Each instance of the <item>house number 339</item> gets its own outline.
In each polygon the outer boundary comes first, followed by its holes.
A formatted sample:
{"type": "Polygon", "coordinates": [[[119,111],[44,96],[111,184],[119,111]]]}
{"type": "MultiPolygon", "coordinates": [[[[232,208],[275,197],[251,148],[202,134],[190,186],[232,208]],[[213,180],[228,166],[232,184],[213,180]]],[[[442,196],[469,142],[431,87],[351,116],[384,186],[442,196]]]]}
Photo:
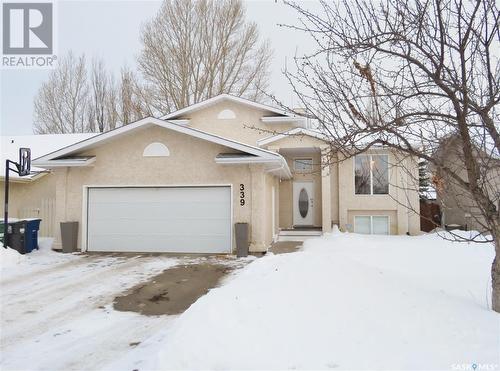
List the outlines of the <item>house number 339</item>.
{"type": "Polygon", "coordinates": [[[239,188],[240,194],[240,205],[243,206],[245,205],[245,189],[244,184],[240,184],[239,188]]]}

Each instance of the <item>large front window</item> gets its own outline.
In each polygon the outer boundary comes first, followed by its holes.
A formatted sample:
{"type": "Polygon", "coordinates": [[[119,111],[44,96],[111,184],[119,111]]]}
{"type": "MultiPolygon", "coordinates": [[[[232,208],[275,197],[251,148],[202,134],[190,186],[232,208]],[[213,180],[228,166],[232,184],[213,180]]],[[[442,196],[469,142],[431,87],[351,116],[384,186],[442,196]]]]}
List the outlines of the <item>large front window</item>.
{"type": "Polygon", "coordinates": [[[389,194],[389,180],[388,159],[388,155],[357,155],[355,158],[355,194],[389,194]]]}

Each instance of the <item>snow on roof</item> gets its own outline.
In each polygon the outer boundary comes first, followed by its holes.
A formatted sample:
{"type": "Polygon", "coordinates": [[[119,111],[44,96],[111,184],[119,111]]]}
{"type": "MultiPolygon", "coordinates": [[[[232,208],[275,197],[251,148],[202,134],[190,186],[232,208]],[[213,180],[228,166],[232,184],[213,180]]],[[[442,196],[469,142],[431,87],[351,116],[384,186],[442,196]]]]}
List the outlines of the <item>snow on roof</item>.
{"type": "MultiPolygon", "coordinates": [[[[5,174],[5,160],[9,159],[18,163],[19,157],[19,148],[26,147],[31,149],[31,160],[62,148],[87,139],[97,135],[97,133],[80,133],[78,134],[45,134],[35,135],[13,136],[0,136],[1,151],[0,178],[3,179],[5,174]]],[[[16,173],[11,172],[10,177],[17,180],[24,179],[31,179],[44,169],[31,166],[31,170],[33,174],[29,176],[20,178],[16,173]]]]}

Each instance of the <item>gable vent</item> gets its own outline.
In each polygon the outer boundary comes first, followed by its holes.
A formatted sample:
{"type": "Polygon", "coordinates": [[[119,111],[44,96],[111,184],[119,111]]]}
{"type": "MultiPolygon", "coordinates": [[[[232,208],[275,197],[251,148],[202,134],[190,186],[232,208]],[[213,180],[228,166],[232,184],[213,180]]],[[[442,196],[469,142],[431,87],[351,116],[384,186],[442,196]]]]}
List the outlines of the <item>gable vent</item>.
{"type": "Polygon", "coordinates": [[[168,147],[162,143],[158,142],[153,142],[146,146],[143,152],[143,156],[146,157],[168,157],[170,154],[168,147]]]}
{"type": "Polygon", "coordinates": [[[220,111],[217,117],[219,119],[235,119],[236,117],[235,113],[231,110],[229,109],[225,109],[221,111],[220,111]]]}

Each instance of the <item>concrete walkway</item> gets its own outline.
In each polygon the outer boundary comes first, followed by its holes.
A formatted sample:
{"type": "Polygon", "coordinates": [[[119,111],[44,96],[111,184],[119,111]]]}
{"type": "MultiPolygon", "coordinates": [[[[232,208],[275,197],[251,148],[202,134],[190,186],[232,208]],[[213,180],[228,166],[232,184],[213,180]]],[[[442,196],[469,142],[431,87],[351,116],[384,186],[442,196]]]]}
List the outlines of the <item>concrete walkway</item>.
{"type": "Polygon", "coordinates": [[[279,254],[290,253],[298,251],[302,246],[303,242],[297,241],[285,241],[281,242],[277,242],[273,244],[269,250],[271,252],[275,254],[279,254]]]}

